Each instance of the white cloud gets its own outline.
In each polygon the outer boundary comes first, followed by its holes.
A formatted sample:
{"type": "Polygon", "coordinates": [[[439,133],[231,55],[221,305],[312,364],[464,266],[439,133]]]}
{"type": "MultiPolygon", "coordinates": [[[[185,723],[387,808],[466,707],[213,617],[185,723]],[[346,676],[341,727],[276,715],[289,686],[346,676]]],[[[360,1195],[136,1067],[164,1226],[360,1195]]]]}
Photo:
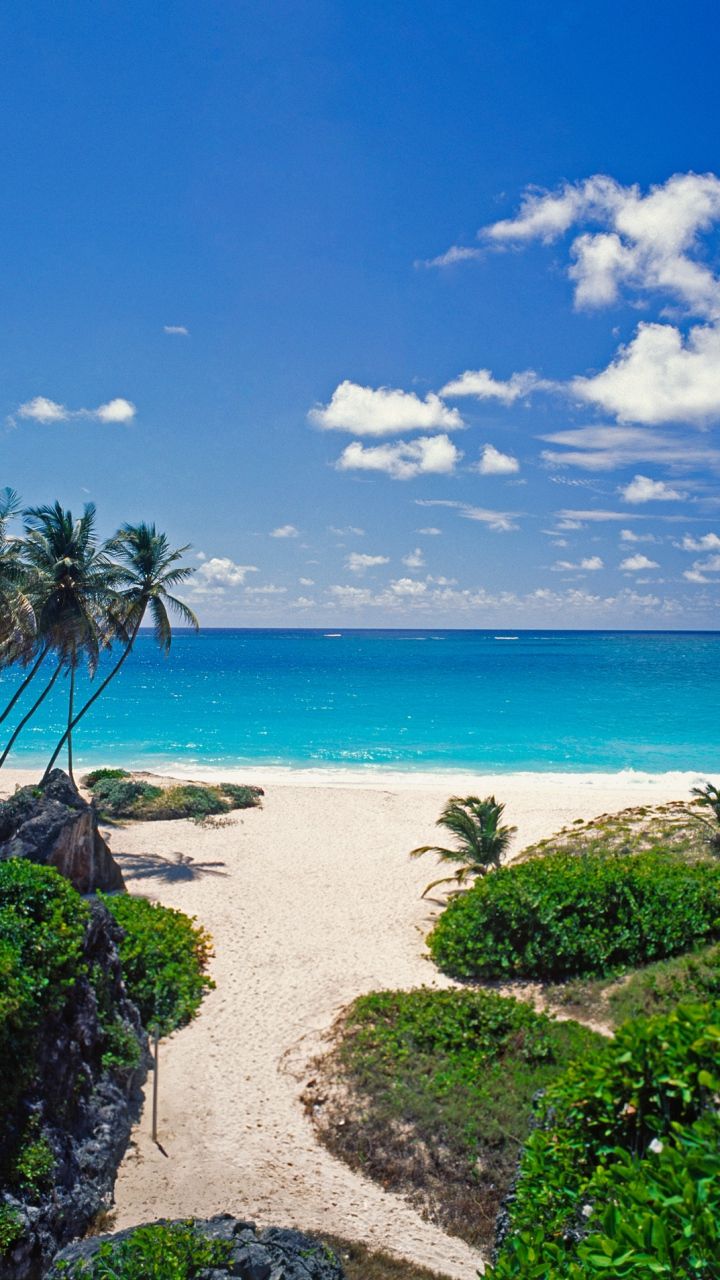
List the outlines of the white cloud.
{"type": "Polygon", "coordinates": [[[695,568],[705,572],[720,573],[720,555],[714,555],[703,561],[696,561],[693,566],[695,568]]]}
{"type": "MultiPolygon", "coordinates": [[[[693,564],[691,569],[684,571],[683,576],[688,581],[698,584],[705,584],[717,581],[706,575],[720,573],[720,553],[709,557],[707,560],[696,560],[693,564]]],[[[684,542],[689,543],[692,539],[686,538],[684,542]]],[[[714,535],[706,535],[710,537],[714,535]]]]}
{"type": "Polygon", "coordinates": [[[429,267],[441,267],[455,264],[480,257],[482,253],[481,249],[463,246],[451,246],[447,251],[431,259],[425,260],[418,260],[415,265],[429,267]]]}
{"type": "Polygon", "coordinates": [[[720,536],[713,532],[709,532],[696,538],[689,534],[684,535],[681,543],[674,544],[687,551],[703,551],[720,550],[720,536]]]}
{"type": "Polygon", "coordinates": [[[623,560],[620,565],[621,571],[632,573],[647,570],[659,568],[659,564],[642,554],[638,553],[623,560]]]}
{"type": "Polygon", "coordinates": [[[681,492],[672,488],[663,481],[656,481],[643,475],[636,475],[630,483],[618,490],[625,500],[634,504],[644,503],[650,501],[676,501],[681,500],[686,496],[681,492]]]}
{"type": "Polygon", "coordinates": [[[626,543],[634,544],[643,543],[653,543],[657,540],[654,534],[640,534],[628,529],[622,529],[620,532],[620,541],[626,543]]]}
{"type": "Polygon", "coordinates": [[[391,582],[390,588],[393,593],[399,596],[409,596],[414,597],[423,595],[427,592],[427,587],[426,583],[405,577],[391,582]]]}
{"type": "Polygon", "coordinates": [[[673,325],[641,322],[633,339],[620,350],[608,367],[594,377],[576,377],[570,384],[570,389],[581,399],[615,414],[620,421],[653,424],[680,421],[703,425],[720,417],[720,325],[702,325],[693,327],[686,337],[673,325]]]}
{"type": "Polygon", "coordinates": [[[545,385],[532,370],[513,373],[507,381],[496,380],[489,369],[480,369],[476,371],[467,370],[457,378],[447,383],[440,391],[440,396],[453,397],[471,396],[480,400],[495,399],[510,405],[520,398],[526,397],[531,391],[545,385]]]}
{"type": "Polygon", "coordinates": [[[416,504],[421,506],[430,507],[438,506],[456,509],[462,518],[486,524],[490,529],[496,532],[507,532],[517,530],[518,526],[515,522],[516,513],[498,511],[474,506],[454,500],[436,499],[416,499],[416,504]]]}
{"type": "Polygon", "coordinates": [[[257,566],[237,564],[227,557],[205,558],[197,570],[193,582],[193,589],[197,583],[201,586],[228,587],[243,585],[247,574],[258,572],[257,566]]]}
{"type": "Polygon", "coordinates": [[[123,423],[131,421],[135,416],[137,411],[135,405],[123,398],[116,398],[100,406],[95,411],[87,411],[89,416],[94,417],[104,423],[123,423]]]}
{"type": "Polygon", "coordinates": [[[720,469],[720,450],[711,448],[705,442],[691,443],[684,437],[661,432],[644,427],[614,425],[610,426],[587,426],[556,432],[540,437],[545,442],[561,446],[563,450],[543,450],[542,460],[552,466],[572,467],[594,472],[609,471],[624,467],[648,462],[683,469],[694,467],[720,469]]]}
{"type": "Polygon", "coordinates": [[[401,559],[402,563],[407,567],[413,569],[420,568],[425,565],[424,557],[421,548],[416,548],[401,559]]]}
{"type": "Polygon", "coordinates": [[[503,453],[490,444],[486,444],[483,449],[481,458],[476,468],[481,475],[504,475],[517,473],[521,466],[515,457],[503,453]]]}
{"type": "Polygon", "coordinates": [[[559,518],[559,527],[568,528],[581,528],[585,522],[593,523],[612,522],[622,522],[644,518],[640,516],[623,512],[618,512],[600,509],[579,510],[564,509],[556,513],[559,518]]]}
{"type": "Polygon", "coordinates": [[[408,431],[433,429],[454,430],[464,425],[458,410],[447,407],[437,394],[430,393],[423,399],[411,392],[383,387],[377,388],[364,387],[345,379],[335,390],[328,405],[314,407],[308,415],[311,422],[322,429],[346,431],[359,436],[382,436],[408,431]]]}
{"type": "Polygon", "coordinates": [[[431,526],[421,528],[414,530],[417,534],[429,536],[439,536],[442,534],[442,530],[436,527],[431,526]]]}
{"type": "Polygon", "coordinates": [[[462,454],[446,434],[430,437],[420,437],[410,442],[399,442],[373,446],[365,446],[358,441],[351,442],[337,460],[336,467],[340,470],[363,470],[384,472],[394,479],[409,479],[421,474],[448,474],[453,471],[462,454]]]}
{"type": "Polygon", "coordinates": [[[286,593],[287,588],[272,584],[258,587],[245,587],[245,594],[248,596],[274,596],[286,593]]]}
{"type": "Polygon", "coordinates": [[[601,557],[595,556],[582,558],[579,562],[572,562],[565,560],[559,560],[553,565],[553,569],[557,571],[588,571],[592,572],[604,569],[604,563],[601,557]]]}
{"type": "Polygon", "coordinates": [[[280,539],[293,538],[299,536],[299,531],[293,524],[287,524],[278,527],[272,530],[269,535],[271,537],[280,539]]]}
{"type": "Polygon", "coordinates": [[[338,527],[332,526],[328,526],[328,531],[334,535],[340,537],[345,537],[350,535],[357,536],[364,536],[365,530],[362,528],[354,526],[338,527]]]}
{"type": "Polygon", "coordinates": [[[700,233],[710,230],[720,220],[720,180],[713,174],[676,174],[643,195],[637,185],[625,187],[605,175],[597,175],[576,184],[564,183],[557,192],[531,190],[525,194],[518,217],[497,222],[479,234],[495,244],[540,240],[550,243],[575,225],[596,224],[598,231],[582,231],[571,244],[572,263],[569,273],[576,286],[576,305],[592,307],[613,304],[623,286],[640,291],[660,291],[678,298],[692,313],[714,318],[720,314],[720,284],[707,265],[698,256],[700,233]]]}
{"type": "Polygon", "coordinates": [[[131,421],[135,416],[137,411],[135,405],[123,398],[116,398],[92,410],[88,409],[70,410],[65,406],[42,396],[36,396],[18,407],[17,416],[24,419],[28,419],[47,424],[78,418],[90,418],[105,423],[123,423],[131,421]]]}
{"type": "Polygon", "coordinates": [[[698,570],[691,569],[684,571],[683,576],[687,581],[698,584],[707,584],[712,580],[698,570]]]}
{"type": "Polygon", "coordinates": [[[368,568],[372,568],[389,563],[389,557],[382,555],[374,555],[352,552],[346,558],[346,567],[356,573],[362,573],[368,568]]]}
{"type": "Polygon", "coordinates": [[[300,585],[305,586],[310,586],[315,585],[315,580],[307,577],[301,577],[299,580],[300,585]]]}
{"type": "Polygon", "coordinates": [[[189,329],[183,325],[164,325],[163,328],[164,333],[169,335],[184,336],[189,336],[189,329]]]}
{"type": "Polygon", "coordinates": [[[71,416],[66,407],[43,396],[37,396],[18,407],[17,414],[21,418],[34,420],[43,423],[49,423],[67,420],[71,416]]]}

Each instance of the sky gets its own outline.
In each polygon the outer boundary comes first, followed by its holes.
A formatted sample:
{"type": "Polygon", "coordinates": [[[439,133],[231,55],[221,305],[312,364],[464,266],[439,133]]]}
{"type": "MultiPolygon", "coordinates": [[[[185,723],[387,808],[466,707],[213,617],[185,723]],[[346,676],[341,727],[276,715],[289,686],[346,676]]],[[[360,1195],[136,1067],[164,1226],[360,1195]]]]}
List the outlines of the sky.
{"type": "Polygon", "coordinates": [[[186,2],[12,0],[2,8],[0,271],[0,478],[32,505],[57,499],[74,511],[93,501],[105,535],[126,520],[155,520],[197,569],[184,594],[207,626],[716,628],[720,619],[720,79],[720,26],[711,3],[502,0],[411,0],[290,0],[186,2]]]}

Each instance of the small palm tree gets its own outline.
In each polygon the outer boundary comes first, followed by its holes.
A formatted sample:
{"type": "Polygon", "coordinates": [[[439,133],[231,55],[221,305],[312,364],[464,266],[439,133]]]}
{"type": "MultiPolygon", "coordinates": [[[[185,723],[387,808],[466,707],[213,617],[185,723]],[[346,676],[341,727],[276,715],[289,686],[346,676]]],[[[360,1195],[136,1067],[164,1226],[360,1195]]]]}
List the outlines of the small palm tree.
{"type": "Polygon", "coordinates": [[[32,599],[28,591],[27,572],[22,560],[22,541],[8,535],[8,524],[20,511],[20,499],[14,490],[6,488],[0,492],[0,667],[8,667],[18,664],[26,667],[32,663],[31,669],[0,714],[0,723],[5,719],[34,677],[48,649],[38,642],[37,624],[32,599]]]}
{"type": "Polygon", "coordinates": [[[123,640],[123,648],[119,658],[91,696],[71,719],[48,764],[44,777],[49,774],[65,742],[70,741],[73,730],[119,671],[132,650],[145,613],[149,611],[153,622],[155,639],[162,652],[167,654],[171,648],[172,632],[168,609],[174,612],[196,631],[200,625],[190,607],[169,592],[191,576],[194,570],[179,563],[189,546],[172,549],[165,534],[158,532],[154,524],[141,523],[137,525],[125,524],[108,545],[108,549],[121,563],[115,566],[113,581],[115,592],[110,604],[109,616],[115,635],[123,640]]]}
{"type": "Polygon", "coordinates": [[[691,788],[691,794],[696,797],[697,803],[705,808],[710,809],[715,821],[710,821],[695,813],[691,814],[711,830],[711,844],[714,850],[720,852],[720,789],[709,782],[702,787],[695,787],[691,788]]]}
{"type": "Polygon", "coordinates": [[[425,897],[430,890],[440,884],[454,881],[461,885],[470,878],[485,874],[490,868],[498,866],[517,828],[499,825],[505,806],[492,796],[481,799],[475,796],[451,797],[436,824],[452,833],[456,847],[422,846],[412,850],[410,856],[415,857],[432,852],[443,862],[460,864],[455,874],[434,881],[427,885],[421,896],[425,897]]]}

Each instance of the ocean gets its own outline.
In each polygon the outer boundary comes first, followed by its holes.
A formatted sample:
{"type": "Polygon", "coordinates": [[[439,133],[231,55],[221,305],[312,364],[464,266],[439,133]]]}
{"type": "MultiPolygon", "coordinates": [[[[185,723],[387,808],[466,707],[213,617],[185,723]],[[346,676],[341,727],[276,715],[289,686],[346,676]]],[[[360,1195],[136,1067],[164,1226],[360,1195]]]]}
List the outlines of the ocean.
{"type": "MultiPolygon", "coordinates": [[[[209,630],[175,633],[170,657],[159,655],[150,632],[142,632],[124,668],[75,732],[76,763],[121,763],[133,767],[278,765],[302,769],[505,771],[690,771],[720,773],[719,701],[720,633],[434,630],[209,630]]],[[[45,760],[63,728],[65,690],[61,679],[47,705],[25,731],[8,763],[23,766],[45,760]]],[[[5,673],[0,681],[0,697],[4,706],[18,677],[5,673]]]]}

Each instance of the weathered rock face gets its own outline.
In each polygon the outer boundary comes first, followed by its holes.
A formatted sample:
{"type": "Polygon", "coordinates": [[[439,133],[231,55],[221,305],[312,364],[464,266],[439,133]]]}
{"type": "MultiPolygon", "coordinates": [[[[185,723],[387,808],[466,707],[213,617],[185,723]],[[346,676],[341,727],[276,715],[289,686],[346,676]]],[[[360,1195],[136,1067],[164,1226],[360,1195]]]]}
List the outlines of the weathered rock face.
{"type": "Polygon", "coordinates": [[[135,1005],[128,999],[122,982],[118,951],[122,933],[102,902],[93,901],[83,951],[86,974],[74,982],[64,1009],[46,1022],[36,1056],[37,1074],[29,1091],[21,1098],[17,1121],[18,1127],[32,1119],[51,1150],[54,1164],[50,1181],[41,1193],[33,1189],[5,1191],[0,1199],[21,1225],[20,1235],[0,1258],[0,1280],[41,1280],[59,1248],[86,1231],[93,1218],[111,1202],[116,1173],[142,1105],[140,1090],[149,1062],[146,1040],[135,1005]],[[118,1034],[135,1049],[124,1064],[115,1056],[109,1063],[106,1051],[118,1045],[118,1034]],[[109,1023],[115,1035],[114,1042],[108,1039],[109,1023]],[[101,989],[103,1009],[98,1005],[101,989]]]}
{"type": "Polygon", "coordinates": [[[61,769],[52,770],[45,784],[35,788],[25,787],[0,806],[0,860],[15,857],[26,858],[34,862],[55,867],[83,894],[97,890],[112,891],[125,889],[122,874],[98,828],[96,810],[83,799],[70,779],[61,769]]]}
{"type": "MultiPolygon", "coordinates": [[[[344,1272],[338,1259],[321,1241],[294,1230],[273,1228],[257,1233],[254,1223],[242,1222],[228,1215],[220,1215],[208,1220],[194,1220],[195,1229],[208,1238],[227,1242],[230,1247],[228,1263],[207,1272],[208,1280],[228,1280],[239,1277],[243,1280],[302,1280],[344,1280],[344,1272]]],[[[77,1243],[65,1249],[55,1261],[71,1263],[91,1260],[104,1242],[120,1243],[132,1235],[134,1228],[110,1236],[98,1237],[77,1243]]],[[[53,1266],[47,1280],[59,1280],[63,1270],[53,1266]]]]}

